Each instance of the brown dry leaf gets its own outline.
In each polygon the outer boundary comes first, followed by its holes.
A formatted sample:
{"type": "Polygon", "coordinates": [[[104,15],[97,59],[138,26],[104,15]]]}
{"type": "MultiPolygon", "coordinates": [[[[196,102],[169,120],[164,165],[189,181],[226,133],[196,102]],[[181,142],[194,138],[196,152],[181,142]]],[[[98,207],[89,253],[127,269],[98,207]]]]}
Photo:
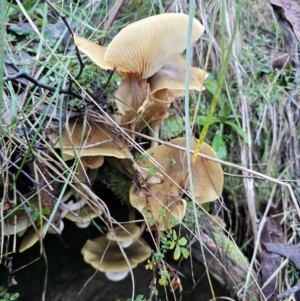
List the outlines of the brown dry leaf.
{"type": "MultiPolygon", "coordinates": [[[[278,255],[267,249],[262,251],[261,262],[261,281],[262,285],[269,280],[271,276],[276,270],[280,265],[281,260],[281,256],[278,255]]],[[[272,218],[268,218],[261,236],[261,240],[264,246],[271,243],[275,245],[279,244],[284,241],[283,233],[280,224],[280,222],[272,218]]],[[[276,300],[277,290],[276,280],[276,276],[265,286],[262,289],[264,295],[268,301],[276,300]]]]}
{"type": "Polygon", "coordinates": [[[172,292],[176,291],[178,289],[179,292],[183,292],[181,291],[183,290],[180,278],[178,276],[174,276],[171,281],[170,286],[172,292]]]}
{"type": "Polygon", "coordinates": [[[293,31],[299,42],[300,40],[300,2],[298,1],[284,0],[270,0],[271,4],[279,7],[283,10],[286,20],[289,22],[293,29],[293,31]]]}
{"type": "Polygon", "coordinates": [[[269,252],[272,252],[278,254],[287,258],[292,261],[296,268],[300,270],[300,244],[296,245],[291,245],[275,243],[264,243],[264,245],[269,252]]]}

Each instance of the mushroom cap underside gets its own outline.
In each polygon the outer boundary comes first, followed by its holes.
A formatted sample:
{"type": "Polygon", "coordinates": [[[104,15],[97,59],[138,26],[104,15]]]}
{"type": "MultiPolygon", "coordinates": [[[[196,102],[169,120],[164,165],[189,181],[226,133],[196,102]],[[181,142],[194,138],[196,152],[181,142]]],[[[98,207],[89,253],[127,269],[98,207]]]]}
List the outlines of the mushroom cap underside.
{"type": "MultiPolygon", "coordinates": [[[[116,66],[120,73],[126,73],[131,72],[139,74],[141,79],[145,79],[151,76],[170,60],[175,56],[181,54],[187,47],[187,41],[189,16],[181,13],[167,13],[153,16],[151,16],[133,23],[122,29],[113,39],[107,48],[104,57],[104,61],[110,66],[116,66]]],[[[205,30],[198,20],[194,18],[192,25],[192,42],[196,41],[205,30]]]]}

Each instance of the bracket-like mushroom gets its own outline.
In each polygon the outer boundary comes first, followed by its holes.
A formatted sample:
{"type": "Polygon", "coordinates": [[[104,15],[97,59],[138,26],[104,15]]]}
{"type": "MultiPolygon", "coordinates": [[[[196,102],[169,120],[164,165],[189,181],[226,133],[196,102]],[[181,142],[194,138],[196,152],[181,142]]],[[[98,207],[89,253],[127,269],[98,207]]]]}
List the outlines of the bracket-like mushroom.
{"type": "Polygon", "coordinates": [[[80,212],[76,212],[77,216],[69,212],[66,214],[65,218],[75,223],[77,227],[82,228],[87,228],[90,224],[93,219],[101,216],[103,211],[98,208],[95,208],[90,205],[91,204],[86,203],[85,205],[78,210],[80,212]]]}

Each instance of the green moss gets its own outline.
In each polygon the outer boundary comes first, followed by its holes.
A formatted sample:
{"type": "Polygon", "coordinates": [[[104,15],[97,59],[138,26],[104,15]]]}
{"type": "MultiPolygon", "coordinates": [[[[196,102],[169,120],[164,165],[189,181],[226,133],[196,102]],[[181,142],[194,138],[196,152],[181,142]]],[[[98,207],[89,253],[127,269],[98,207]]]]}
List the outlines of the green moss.
{"type": "Polygon", "coordinates": [[[129,204],[129,192],[131,184],[132,181],[118,171],[107,164],[104,164],[99,171],[98,176],[98,180],[107,186],[123,204],[129,204]]]}
{"type": "Polygon", "coordinates": [[[231,260],[235,262],[239,262],[247,264],[249,264],[248,259],[243,255],[239,249],[234,243],[234,242],[229,239],[221,230],[215,229],[213,231],[213,235],[216,243],[220,246],[222,250],[226,250],[227,255],[231,260]]]}

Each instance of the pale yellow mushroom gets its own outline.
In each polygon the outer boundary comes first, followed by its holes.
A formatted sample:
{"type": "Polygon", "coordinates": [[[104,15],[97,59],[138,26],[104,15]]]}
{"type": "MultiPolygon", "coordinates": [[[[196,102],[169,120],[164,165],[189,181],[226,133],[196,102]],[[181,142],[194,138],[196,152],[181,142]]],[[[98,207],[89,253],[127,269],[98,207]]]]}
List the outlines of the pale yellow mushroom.
{"type": "MultiPolygon", "coordinates": [[[[139,75],[140,79],[146,79],[150,77],[168,62],[175,56],[181,54],[187,47],[188,20],[189,21],[188,15],[180,13],[166,13],[145,18],[129,25],[122,29],[114,38],[108,46],[104,56],[104,61],[110,66],[116,66],[119,73],[134,73],[139,75]]],[[[196,41],[205,30],[198,20],[193,19],[192,30],[192,42],[196,41]]]]}
{"type": "MultiPolygon", "coordinates": [[[[39,239],[43,239],[44,234],[46,229],[47,224],[46,222],[42,225],[44,226],[37,226],[37,228],[33,227],[33,226],[28,229],[22,239],[19,250],[20,253],[23,252],[33,246],[35,243],[39,241],[39,239]]],[[[57,234],[56,230],[52,229],[50,225],[50,227],[47,233],[53,234],[57,234]]],[[[58,229],[61,233],[64,227],[64,224],[61,220],[60,223],[60,228],[58,229]]]]}
{"type": "MultiPolygon", "coordinates": [[[[4,216],[3,225],[4,235],[7,236],[17,234],[20,236],[32,225],[32,219],[30,219],[30,212],[28,212],[24,209],[23,205],[19,205],[18,207],[14,209],[9,213],[7,217],[4,216]]],[[[37,208],[39,207],[38,202],[36,198],[30,198],[29,202],[35,206],[37,208]]],[[[2,221],[0,221],[1,223],[0,228],[0,232],[2,229],[2,221]]],[[[28,203],[26,206],[28,207],[28,203]]]]}
{"type": "Polygon", "coordinates": [[[37,227],[38,232],[34,227],[30,227],[25,234],[22,239],[21,244],[19,250],[20,253],[23,252],[31,247],[37,242],[38,242],[40,238],[42,238],[43,235],[45,230],[46,224],[44,224],[43,227],[37,227]]]}
{"type": "Polygon", "coordinates": [[[69,212],[66,214],[65,218],[75,223],[77,227],[82,228],[87,228],[90,224],[92,219],[99,217],[102,215],[102,210],[98,209],[100,208],[95,208],[88,204],[86,204],[76,212],[75,213],[78,217],[75,215],[69,212]]]}

